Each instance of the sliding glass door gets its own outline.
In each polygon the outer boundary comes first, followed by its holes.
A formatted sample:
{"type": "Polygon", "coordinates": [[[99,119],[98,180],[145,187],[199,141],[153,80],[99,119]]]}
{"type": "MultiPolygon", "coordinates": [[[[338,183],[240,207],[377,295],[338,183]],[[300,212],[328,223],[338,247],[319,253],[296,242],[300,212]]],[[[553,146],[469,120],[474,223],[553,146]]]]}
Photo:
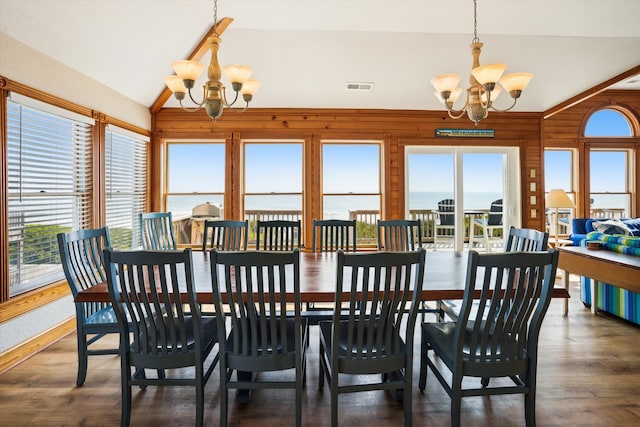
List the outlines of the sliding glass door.
{"type": "Polygon", "coordinates": [[[500,147],[440,147],[406,146],[406,214],[408,218],[421,218],[424,224],[425,241],[436,249],[452,249],[459,251],[466,249],[491,250],[502,246],[502,240],[509,225],[520,225],[520,181],[518,148],[500,147]]]}

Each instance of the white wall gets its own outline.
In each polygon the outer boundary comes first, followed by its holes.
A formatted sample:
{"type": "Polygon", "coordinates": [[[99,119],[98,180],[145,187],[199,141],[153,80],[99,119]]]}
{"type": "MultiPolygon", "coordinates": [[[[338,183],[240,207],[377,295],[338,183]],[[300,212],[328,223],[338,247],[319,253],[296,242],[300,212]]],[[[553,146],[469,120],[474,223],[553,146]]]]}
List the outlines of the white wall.
{"type": "MultiPolygon", "coordinates": [[[[150,129],[151,117],[148,107],[141,105],[103,85],[0,32],[0,75],[15,81],[116,118],[145,129],[150,129]]],[[[66,297],[24,314],[0,325],[0,353],[19,345],[59,324],[75,314],[72,298],[66,297]]]]}
{"type": "Polygon", "coordinates": [[[127,97],[57,61],[5,34],[0,31],[0,75],[20,83],[51,94],[77,104],[100,112],[145,129],[149,130],[151,125],[151,116],[148,107],[135,102],[127,97]]]}

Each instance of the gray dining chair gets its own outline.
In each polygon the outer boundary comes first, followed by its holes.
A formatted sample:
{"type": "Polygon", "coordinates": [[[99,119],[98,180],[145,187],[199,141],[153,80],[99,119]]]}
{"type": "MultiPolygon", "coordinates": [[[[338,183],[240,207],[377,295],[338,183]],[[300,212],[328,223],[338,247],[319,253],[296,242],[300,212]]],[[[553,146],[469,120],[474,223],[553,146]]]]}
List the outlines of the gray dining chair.
{"type": "Polygon", "coordinates": [[[455,230],[455,199],[443,199],[437,203],[438,208],[434,215],[436,215],[434,227],[434,246],[436,250],[438,248],[439,242],[443,238],[452,240],[454,238],[455,230]]]}
{"type": "Polygon", "coordinates": [[[139,213],[139,219],[140,235],[143,249],[148,250],[177,250],[177,243],[174,232],[172,216],[171,212],[150,212],[148,213],[139,213]]]}
{"type": "Polygon", "coordinates": [[[390,251],[394,252],[403,251],[413,251],[422,248],[422,228],[420,219],[414,220],[399,219],[395,220],[377,220],[377,245],[378,251],[390,251]]]}
{"type": "Polygon", "coordinates": [[[312,244],[312,252],[334,252],[339,250],[356,252],[356,220],[340,220],[336,219],[322,220],[313,219],[312,244]]]}
{"type": "MultiPolygon", "coordinates": [[[[89,289],[98,284],[106,281],[105,265],[103,261],[103,250],[111,246],[108,226],[97,229],[87,229],[58,234],[57,238],[61,262],[64,273],[74,299],[79,292],[89,289]]],[[[108,302],[82,303],[75,302],[76,317],[78,368],[76,384],[81,387],[86,379],[88,363],[88,356],[96,355],[119,354],[118,348],[109,347],[95,348],[89,348],[95,343],[108,334],[119,333],[117,321],[112,305],[108,302]]]]}
{"type": "MultiPolygon", "coordinates": [[[[491,241],[497,239],[494,236],[496,231],[502,231],[504,227],[503,224],[503,199],[493,200],[490,206],[489,212],[478,217],[474,218],[474,225],[481,228],[486,251],[491,253],[492,249],[491,241]]],[[[500,233],[499,240],[503,241],[503,234],[500,233]]]]}
{"type": "Polygon", "coordinates": [[[220,426],[228,426],[228,391],[233,388],[244,390],[272,388],[291,388],[295,390],[295,425],[300,427],[302,423],[302,390],[306,377],[305,373],[307,332],[306,321],[301,316],[300,277],[300,253],[298,248],[288,252],[249,251],[245,252],[219,252],[213,249],[210,253],[210,262],[215,312],[222,313],[225,309],[228,321],[218,315],[218,341],[222,343],[220,354],[220,426]],[[293,379],[259,378],[262,372],[293,370],[293,379]],[[236,381],[231,380],[235,370],[236,381]],[[223,290],[227,294],[223,300],[223,290]],[[293,300],[287,301],[287,296],[293,300]]]}
{"type": "Polygon", "coordinates": [[[194,286],[191,248],[180,251],[116,251],[104,249],[104,260],[107,267],[107,284],[110,300],[117,318],[120,334],[121,378],[121,426],[129,426],[132,409],[132,385],[144,387],[153,385],[194,386],[196,393],[196,426],[202,426],[204,414],[204,387],[211,375],[218,360],[218,353],[212,354],[218,339],[216,317],[201,316],[194,286]],[[147,377],[146,369],[158,370],[158,377],[147,377]],[[186,301],[182,303],[175,298],[186,289],[186,301]],[[175,370],[175,375],[166,375],[164,370],[175,370]]]}
{"type": "Polygon", "coordinates": [[[264,221],[258,220],[256,224],[256,249],[270,251],[290,251],[297,248],[301,248],[301,221],[276,220],[264,221]]]}
{"type": "Polygon", "coordinates": [[[462,397],[520,393],[524,395],[526,426],[535,426],[535,404],[539,332],[552,295],[559,252],[520,252],[493,254],[479,254],[475,251],[470,251],[464,297],[460,314],[455,322],[425,323],[421,325],[422,338],[419,389],[425,391],[428,367],[451,397],[451,426],[461,426],[461,401],[462,397]],[[489,387],[489,378],[505,378],[513,383],[489,387]],[[480,387],[473,387],[468,377],[480,378],[480,387]],[[474,293],[480,291],[480,297],[474,297],[474,293]]]}
{"type": "Polygon", "coordinates": [[[247,250],[248,232],[248,220],[243,221],[237,220],[205,220],[204,225],[202,249],[203,252],[209,249],[215,249],[227,251],[234,251],[247,250]]]}
{"type": "Polygon", "coordinates": [[[404,426],[412,426],[413,341],[415,325],[423,283],[425,260],[425,249],[411,252],[374,252],[349,255],[339,250],[334,316],[332,320],[320,322],[320,358],[319,387],[323,388],[325,379],[329,385],[331,397],[331,425],[338,426],[338,394],[375,390],[396,390],[396,398],[402,398],[404,406],[404,426]],[[343,303],[348,303],[348,312],[345,320],[340,310],[343,303]],[[349,296],[343,300],[343,292],[347,292],[349,296]]]}
{"type": "Polygon", "coordinates": [[[548,243],[549,233],[533,229],[523,228],[518,228],[511,226],[509,230],[505,248],[505,252],[516,252],[520,251],[525,252],[546,251],[548,247],[548,243]]]}

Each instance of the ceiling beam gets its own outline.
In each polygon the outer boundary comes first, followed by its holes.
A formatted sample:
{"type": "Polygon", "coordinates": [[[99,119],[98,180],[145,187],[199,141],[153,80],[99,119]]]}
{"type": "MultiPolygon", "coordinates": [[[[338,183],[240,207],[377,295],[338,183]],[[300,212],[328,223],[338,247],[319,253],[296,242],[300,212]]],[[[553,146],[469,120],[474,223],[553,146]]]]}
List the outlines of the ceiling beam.
{"type": "Polygon", "coordinates": [[[585,91],[543,112],[543,118],[546,119],[571,107],[583,101],[604,91],[614,84],[625,80],[636,75],[640,74],[640,64],[608,80],[585,91]]]}
{"type": "MultiPolygon", "coordinates": [[[[215,25],[210,28],[187,58],[189,60],[193,60],[200,61],[209,48],[208,38],[212,36],[216,33],[221,36],[232,22],[234,18],[224,17],[215,25]]],[[[167,100],[171,97],[172,93],[166,86],[150,107],[151,114],[158,112],[163,107],[167,100]]]]}

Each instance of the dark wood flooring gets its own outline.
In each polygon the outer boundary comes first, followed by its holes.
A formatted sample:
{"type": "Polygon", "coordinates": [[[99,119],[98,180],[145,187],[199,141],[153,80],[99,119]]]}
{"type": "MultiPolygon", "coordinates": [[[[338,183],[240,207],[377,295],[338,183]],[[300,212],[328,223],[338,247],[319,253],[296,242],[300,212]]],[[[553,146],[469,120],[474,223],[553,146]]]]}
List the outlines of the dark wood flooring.
{"type": "MultiPolygon", "coordinates": [[[[572,283],[569,317],[562,317],[562,299],[552,302],[541,333],[537,402],[538,426],[640,426],[640,327],[606,315],[594,316],[580,303],[577,282],[572,283]]],[[[0,426],[114,426],[120,423],[120,387],[118,358],[114,356],[95,356],[90,358],[88,377],[84,387],[75,387],[76,365],[75,335],[72,334],[0,376],[0,426]]],[[[134,387],[132,426],[193,426],[195,409],[193,389],[182,387],[150,387],[144,391],[134,387]]],[[[340,426],[394,426],[402,424],[402,407],[389,392],[366,392],[339,396],[340,426]]],[[[293,426],[292,390],[259,390],[248,405],[242,405],[230,399],[230,426],[293,426]]],[[[462,426],[524,426],[524,413],[522,396],[507,396],[463,398],[462,409],[462,426]]],[[[449,398],[433,375],[429,373],[427,389],[423,395],[417,389],[418,363],[415,359],[413,406],[414,426],[449,426],[449,398]]],[[[308,352],[308,380],[303,399],[304,426],[330,426],[328,389],[318,390],[318,355],[317,332],[312,327],[312,344],[308,352]]],[[[205,425],[218,426],[219,402],[217,370],[206,386],[205,425]]]]}

